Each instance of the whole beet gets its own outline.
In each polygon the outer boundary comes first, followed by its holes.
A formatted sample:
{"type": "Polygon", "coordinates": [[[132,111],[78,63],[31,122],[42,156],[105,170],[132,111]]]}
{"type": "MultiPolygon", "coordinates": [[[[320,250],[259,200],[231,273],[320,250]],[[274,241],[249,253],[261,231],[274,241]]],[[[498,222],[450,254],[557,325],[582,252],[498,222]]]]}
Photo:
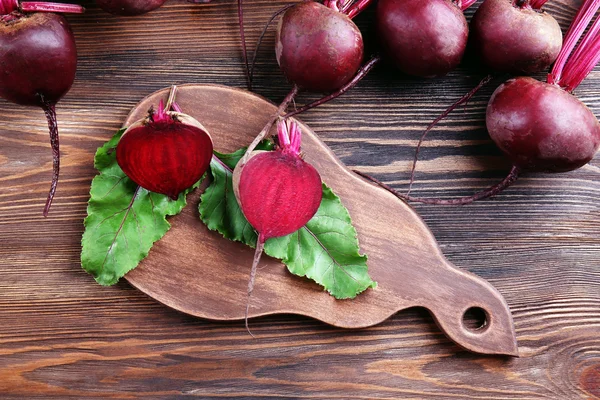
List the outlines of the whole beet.
{"type": "Polygon", "coordinates": [[[152,11],[162,6],[167,0],[96,0],[98,6],[108,12],[116,15],[129,16],[140,15],[152,11]]]}
{"type": "Polygon", "coordinates": [[[43,215],[47,216],[55,194],[59,178],[60,164],[59,138],[55,107],[60,98],[68,92],[74,81],[77,63],[77,55],[74,37],[66,19],[58,14],[44,13],[23,14],[15,11],[0,18],[0,96],[12,102],[24,105],[36,105],[43,109],[47,119],[53,156],[53,171],[52,180],[43,215]]]}
{"type": "Polygon", "coordinates": [[[364,48],[361,32],[351,19],[342,13],[318,3],[310,1],[300,3],[286,11],[279,23],[276,35],[276,55],[280,68],[288,79],[300,87],[312,91],[331,91],[339,88],[351,80],[359,69],[363,60],[364,48]]]}
{"type": "Polygon", "coordinates": [[[531,74],[547,70],[556,59],[562,47],[562,33],[559,25],[553,17],[540,10],[535,10],[530,7],[520,7],[511,0],[485,0],[473,16],[470,26],[473,46],[484,64],[493,70],[515,74],[531,74]]]}
{"type": "Polygon", "coordinates": [[[549,84],[527,77],[520,77],[508,81],[500,86],[493,94],[487,107],[486,123],[490,136],[503,152],[513,161],[514,165],[522,169],[551,172],[565,172],[579,168],[591,160],[600,146],[600,124],[588,107],[578,99],[558,86],[549,84]]]}
{"type": "Polygon", "coordinates": [[[376,12],[376,22],[379,39],[386,56],[403,72],[410,75],[425,77],[443,76],[458,65],[462,58],[467,44],[468,30],[468,25],[461,9],[449,0],[379,0],[376,12]]]}
{"type": "Polygon", "coordinates": [[[0,19],[0,92],[0,96],[16,104],[42,106],[46,104],[54,104],[69,91],[74,81],[77,63],[77,55],[74,37],[66,19],[60,15],[51,13],[44,13],[22,14],[15,12],[0,19]]]}

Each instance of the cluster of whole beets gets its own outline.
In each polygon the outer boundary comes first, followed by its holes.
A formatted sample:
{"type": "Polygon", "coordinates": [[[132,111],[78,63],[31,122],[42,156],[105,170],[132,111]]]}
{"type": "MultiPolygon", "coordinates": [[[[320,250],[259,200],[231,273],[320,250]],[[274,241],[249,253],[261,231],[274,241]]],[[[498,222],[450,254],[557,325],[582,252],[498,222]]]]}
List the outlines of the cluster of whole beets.
{"type": "MultiPolygon", "coordinates": [[[[294,86],[276,118],[290,116],[336,97],[351,88],[381,60],[387,60],[405,74],[426,78],[443,76],[459,64],[469,43],[490,72],[503,72],[519,76],[500,85],[491,97],[487,110],[486,123],[491,138],[512,161],[513,167],[507,177],[497,185],[473,196],[450,200],[416,198],[398,194],[402,199],[439,204],[464,204],[496,194],[515,181],[524,170],[563,172],[579,168],[591,160],[600,146],[600,124],[591,111],[571,93],[600,61],[600,21],[592,19],[600,6],[600,0],[585,0],[565,37],[555,19],[541,9],[547,0],[484,0],[468,24],[463,12],[477,0],[377,0],[375,22],[381,53],[363,65],[364,46],[361,32],[352,20],[375,0],[325,0],[321,2],[306,0],[284,8],[277,28],[275,54],[281,70],[294,86]],[[331,93],[326,97],[287,115],[286,107],[300,90],[331,93]],[[548,70],[554,64],[545,83],[523,76],[548,70]]],[[[66,20],[59,13],[83,13],[82,6],[35,1],[0,0],[0,96],[15,103],[42,107],[47,116],[53,153],[54,174],[44,213],[48,213],[56,188],[59,172],[59,143],[55,106],[71,87],[75,76],[77,58],[74,38],[66,20]]],[[[96,0],[99,6],[116,15],[138,15],[159,8],[167,0],[96,0]]],[[[249,87],[252,81],[252,71],[246,55],[241,0],[237,0],[249,87]]],[[[194,3],[205,3],[211,0],[189,0],[194,3]]],[[[171,198],[179,193],[169,191],[171,198]]],[[[166,122],[168,114],[160,114],[166,122]]]]}

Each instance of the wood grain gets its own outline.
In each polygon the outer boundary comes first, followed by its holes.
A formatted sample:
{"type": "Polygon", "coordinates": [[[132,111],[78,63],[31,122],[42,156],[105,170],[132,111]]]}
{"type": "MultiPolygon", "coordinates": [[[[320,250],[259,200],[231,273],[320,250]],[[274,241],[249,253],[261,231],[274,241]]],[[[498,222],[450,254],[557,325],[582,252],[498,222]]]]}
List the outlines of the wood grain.
{"type": "MultiPolygon", "coordinates": [[[[86,15],[69,17],[77,38],[80,57],[77,83],[58,107],[64,158],[63,174],[52,214],[45,220],[40,216],[51,176],[51,157],[42,111],[0,102],[0,399],[222,399],[309,398],[332,399],[600,399],[599,378],[600,350],[600,163],[597,158],[579,171],[560,175],[529,174],[497,198],[464,207],[415,206],[451,262],[490,281],[506,299],[513,313],[521,358],[514,359],[480,356],[461,351],[439,331],[426,311],[411,308],[372,328],[348,331],[295,315],[259,318],[251,324],[258,341],[248,336],[241,323],[215,323],[174,312],[125,283],[103,289],[79,268],[79,251],[89,185],[95,173],[92,164],[93,152],[121,126],[131,108],[147,94],[173,83],[215,83],[244,87],[235,19],[234,1],[216,0],[207,5],[190,5],[183,1],[173,0],[160,10],[136,19],[118,18],[103,13],[88,1],[86,15]]],[[[425,126],[449,103],[476,84],[482,75],[468,62],[443,79],[424,81],[406,78],[387,68],[378,68],[346,96],[301,116],[346,165],[369,172],[404,191],[416,140],[425,126]]],[[[435,130],[423,149],[415,195],[456,197],[469,194],[501,178],[508,168],[483,128],[484,106],[499,79],[481,91],[464,111],[458,110],[435,130]]],[[[272,30],[259,57],[256,92],[274,101],[280,101],[290,88],[279,74],[272,50],[272,30]]],[[[253,0],[247,5],[249,42],[254,43],[263,24],[275,10],[292,1],[253,0]]],[[[600,116],[600,73],[596,69],[575,93],[600,116]]],[[[579,1],[549,1],[546,8],[566,27],[579,1]]],[[[370,12],[357,21],[369,39],[373,37],[370,12]]],[[[304,94],[298,102],[315,98],[304,94]]]]}

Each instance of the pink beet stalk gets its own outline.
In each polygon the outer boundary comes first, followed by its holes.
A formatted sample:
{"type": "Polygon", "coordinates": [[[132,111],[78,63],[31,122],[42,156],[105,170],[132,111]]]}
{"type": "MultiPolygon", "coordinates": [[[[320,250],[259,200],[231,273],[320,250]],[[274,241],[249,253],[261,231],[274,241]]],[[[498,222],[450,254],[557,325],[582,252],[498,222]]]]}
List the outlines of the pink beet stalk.
{"type": "Polygon", "coordinates": [[[547,82],[551,84],[555,84],[564,88],[568,91],[574,90],[589,73],[598,61],[593,61],[598,59],[597,43],[599,39],[597,34],[599,29],[597,20],[576,49],[575,48],[580,39],[596,12],[600,7],[600,0],[588,0],[582,6],[576,15],[567,33],[563,47],[548,77],[547,82]]]}
{"type": "Polygon", "coordinates": [[[457,3],[457,4],[463,11],[467,9],[477,2],[477,0],[465,0],[461,1],[459,0],[457,3]]]}
{"type": "Polygon", "coordinates": [[[9,14],[14,11],[29,12],[40,12],[63,13],[74,13],[76,14],[85,12],[85,8],[79,5],[47,2],[39,1],[20,2],[17,0],[0,0],[0,15],[4,15],[9,14]]]}
{"type": "Polygon", "coordinates": [[[532,9],[538,10],[542,8],[543,6],[548,0],[531,0],[530,5],[532,9]]]}

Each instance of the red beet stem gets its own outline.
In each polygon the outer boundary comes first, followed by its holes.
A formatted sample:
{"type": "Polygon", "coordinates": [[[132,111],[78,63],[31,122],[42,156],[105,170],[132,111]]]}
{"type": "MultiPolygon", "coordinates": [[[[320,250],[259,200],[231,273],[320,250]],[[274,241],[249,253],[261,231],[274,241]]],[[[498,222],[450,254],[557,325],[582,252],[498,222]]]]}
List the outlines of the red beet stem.
{"type": "Polygon", "coordinates": [[[10,13],[19,9],[19,5],[18,0],[0,0],[0,15],[5,15],[10,14],[10,13]]]}
{"type": "Polygon", "coordinates": [[[249,334],[253,337],[255,337],[252,333],[249,328],[248,319],[250,304],[251,295],[254,289],[254,285],[257,269],[259,263],[264,249],[265,237],[261,234],[259,234],[258,238],[251,271],[249,280],[248,284],[247,295],[247,301],[245,313],[245,326],[249,334]]]}
{"type": "Polygon", "coordinates": [[[58,182],[60,169],[60,162],[59,139],[58,128],[55,108],[55,104],[51,103],[42,103],[42,108],[46,116],[48,124],[51,145],[53,156],[53,173],[51,186],[43,212],[43,216],[47,217],[55,194],[58,182]]]}
{"type": "Polygon", "coordinates": [[[42,12],[63,13],[80,14],[85,12],[85,8],[79,5],[71,4],[54,3],[48,2],[42,2],[32,1],[30,2],[24,2],[20,3],[20,10],[24,12],[42,12]]]}
{"type": "Polygon", "coordinates": [[[595,64],[591,65],[598,57],[597,40],[596,36],[598,32],[597,20],[573,53],[573,51],[596,12],[600,7],[600,0],[586,0],[577,13],[566,35],[563,46],[551,71],[548,77],[547,82],[551,84],[556,84],[570,91],[575,89],[593,68],[595,64]],[[568,82],[568,88],[567,88],[564,81],[568,82]],[[595,31],[592,30],[596,27],[595,31]]]}
{"type": "Polygon", "coordinates": [[[598,34],[600,31],[600,18],[596,18],[594,22],[585,36],[566,64],[564,70],[563,78],[560,85],[570,92],[574,90],[587,76],[593,69],[600,59],[600,37],[598,34]]]}
{"type": "Polygon", "coordinates": [[[454,103],[439,116],[435,120],[430,123],[422,135],[418,143],[416,148],[411,171],[409,186],[407,193],[407,197],[410,193],[414,182],[416,167],[420,150],[423,142],[428,134],[440,121],[444,119],[455,109],[459,106],[468,102],[479,90],[493,79],[493,75],[488,75],[479,82],[477,86],[454,103]]]}
{"type": "Polygon", "coordinates": [[[374,0],[359,0],[354,3],[348,8],[345,11],[347,15],[350,19],[353,19],[368,7],[373,1],[374,0]]]}
{"type": "Polygon", "coordinates": [[[292,119],[287,119],[277,125],[278,133],[278,138],[280,147],[282,148],[284,153],[291,154],[296,156],[300,156],[301,144],[301,132],[299,126],[292,119]]]}
{"type": "Polygon", "coordinates": [[[429,198],[413,197],[399,193],[395,189],[371,176],[356,170],[353,171],[360,176],[378,185],[391,193],[398,198],[406,202],[414,202],[437,205],[465,205],[470,204],[476,201],[492,197],[498,194],[511,185],[517,180],[520,173],[520,168],[513,166],[508,175],[499,183],[489,188],[479,192],[473,195],[455,199],[441,199],[429,198]]]}
{"type": "Polygon", "coordinates": [[[251,154],[259,143],[267,136],[271,129],[273,125],[282,115],[286,110],[289,105],[294,99],[299,91],[298,85],[294,85],[292,89],[285,98],[279,106],[276,112],[269,120],[261,131],[249,146],[246,152],[238,164],[242,165],[246,163],[250,157],[251,154]]]}
{"type": "Polygon", "coordinates": [[[460,0],[457,3],[457,5],[460,9],[464,11],[465,10],[472,6],[473,4],[477,2],[477,0],[464,0],[460,1],[460,0]]]}
{"type": "Polygon", "coordinates": [[[370,71],[374,67],[382,60],[379,56],[375,56],[369,61],[360,68],[354,78],[346,84],[336,91],[320,99],[310,103],[298,109],[288,113],[283,117],[286,118],[291,117],[323,104],[328,102],[342,95],[352,88],[366,76],[370,71]]]}
{"type": "Polygon", "coordinates": [[[263,29],[260,35],[254,51],[249,72],[250,82],[252,82],[254,75],[254,71],[256,64],[257,59],[260,48],[267,31],[272,22],[280,15],[292,7],[296,6],[296,4],[290,4],[275,12],[271,17],[263,29]]]}
{"type": "Polygon", "coordinates": [[[248,90],[252,91],[252,79],[250,73],[250,65],[249,65],[247,49],[244,24],[243,4],[243,0],[238,0],[238,9],[239,27],[240,37],[242,48],[242,57],[243,63],[245,67],[245,72],[248,90]]]}
{"type": "Polygon", "coordinates": [[[543,6],[548,0],[531,0],[530,3],[531,8],[538,10],[542,8],[543,6]]]}

